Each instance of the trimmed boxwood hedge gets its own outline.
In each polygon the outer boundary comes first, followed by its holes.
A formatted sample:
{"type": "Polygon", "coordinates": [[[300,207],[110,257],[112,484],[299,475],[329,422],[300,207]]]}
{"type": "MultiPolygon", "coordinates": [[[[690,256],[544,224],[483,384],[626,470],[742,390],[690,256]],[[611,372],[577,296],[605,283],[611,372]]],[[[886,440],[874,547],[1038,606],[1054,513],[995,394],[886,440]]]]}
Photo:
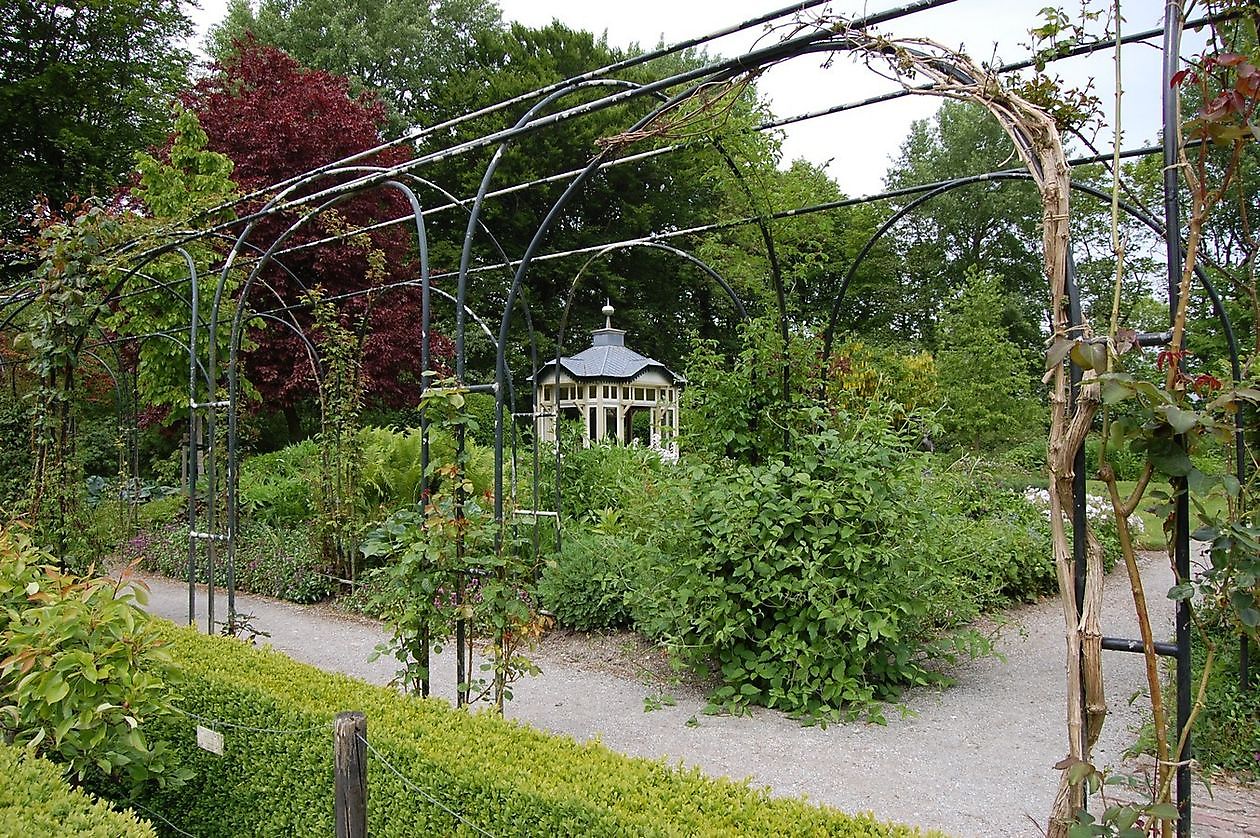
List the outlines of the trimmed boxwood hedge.
{"type": "Polygon", "coordinates": [[[274,652],[164,624],[172,654],[185,671],[180,706],[190,715],[179,721],[153,722],[152,736],[166,738],[197,776],[182,788],[150,791],[144,804],[196,836],[324,836],[333,834],[332,720],[339,711],[360,710],[366,714],[369,740],[378,753],[369,753],[369,832],[375,837],[480,834],[451,815],[455,813],[490,834],[509,836],[602,836],[747,835],[840,836],[855,838],[903,838],[924,834],[915,829],[878,822],[870,815],[851,816],[797,799],[771,799],[766,791],[659,762],[621,756],[598,744],[581,744],[491,714],[456,711],[440,700],[423,700],[301,664],[274,652]],[[225,734],[223,757],[195,747],[197,719],[225,734]]]}
{"type": "Polygon", "coordinates": [[[73,835],[88,838],[155,838],[156,833],[149,823],[138,818],[131,812],[120,812],[104,801],[69,786],[60,768],[45,759],[33,755],[23,749],[0,743],[0,836],[36,836],[73,835]]]}

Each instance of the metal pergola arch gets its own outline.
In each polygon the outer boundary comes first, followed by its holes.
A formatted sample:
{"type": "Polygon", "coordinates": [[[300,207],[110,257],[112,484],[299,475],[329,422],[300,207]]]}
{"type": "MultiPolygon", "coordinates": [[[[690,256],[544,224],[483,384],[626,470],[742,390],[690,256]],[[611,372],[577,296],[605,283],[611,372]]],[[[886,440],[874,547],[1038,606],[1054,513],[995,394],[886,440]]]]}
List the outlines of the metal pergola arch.
{"type": "MultiPolygon", "coordinates": [[[[244,225],[224,262],[216,289],[210,322],[209,361],[207,365],[207,402],[200,408],[216,406],[216,337],[220,322],[220,308],[224,300],[224,286],[235,259],[259,220],[311,205],[299,225],[342,201],[377,187],[407,190],[420,241],[424,241],[424,214],[414,193],[397,179],[412,173],[412,169],[498,142],[502,144],[523,135],[542,130],[604,107],[609,107],[639,95],[655,95],[694,82],[691,87],[669,95],[664,104],[635,124],[631,130],[642,127],[665,107],[683,101],[699,85],[738,78],[744,74],[780,61],[810,53],[841,51],[851,46],[843,37],[827,31],[816,31],[759,49],[730,60],[717,62],[699,70],[693,70],[561,111],[535,120],[522,120],[513,128],[491,133],[475,140],[419,155],[416,159],[391,167],[381,167],[345,182],[289,198],[298,191],[315,185],[326,176],[334,176],[351,171],[347,164],[369,157],[379,150],[432,135],[437,130],[477,116],[495,112],[514,104],[545,96],[547,102],[557,99],[583,82],[598,80],[600,75],[638,63],[638,59],[618,63],[514,99],[443,124],[411,133],[400,139],[330,164],[278,185],[279,191],[272,194],[271,189],[252,193],[252,197],[267,194],[272,195],[261,208],[237,219],[212,226],[206,230],[189,234],[185,241],[208,235],[220,235],[244,225]]],[[[515,267],[496,342],[495,383],[497,449],[495,475],[495,512],[499,522],[503,521],[503,456],[502,435],[503,415],[510,397],[507,392],[512,378],[508,375],[505,352],[516,303],[528,290],[528,275],[531,264],[548,256],[540,252],[548,230],[563,213],[567,205],[580,191],[593,172],[610,161],[608,152],[602,152],[583,169],[577,171],[562,194],[542,221],[521,258],[514,263],[502,254],[507,267],[515,267]]],[[[1181,16],[1179,6],[1169,4],[1164,30],[1165,79],[1164,90],[1165,117],[1164,144],[1165,166],[1165,236],[1168,254],[1170,305],[1174,305],[1177,289],[1175,278],[1180,259],[1180,239],[1175,233],[1179,226],[1176,199],[1178,176],[1174,165],[1176,114],[1171,105],[1168,81],[1175,69],[1178,57],[1181,16]]],[[[459,290],[456,296],[457,338],[461,345],[457,355],[458,377],[462,380],[464,374],[462,345],[467,277],[475,270],[470,263],[471,238],[480,224],[480,207],[488,194],[488,185],[493,172],[493,164],[487,170],[470,216],[465,248],[458,273],[459,290]]],[[[238,362],[238,346],[243,320],[251,316],[271,316],[273,312],[258,312],[245,316],[243,302],[233,314],[231,348],[227,362],[229,422],[229,440],[233,436],[235,403],[239,390],[235,377],[235,366],[238,362]]],[[[1178,529],[1175,535],[1175,549],[1178,573],[1189,573],[1188,518],[1184,490],[1178,496],[1178,529]]],[[[822,5],[817,2],[795,4],[737,27],[727,29],[667,50],[657,50],[651,57],[668,54],[677,49],[704,43],[718,36],[772,20],[802,9],[822,5]]],[[[853,21],[855,28],[907,16],[917,11],[945,5],[954,0],[921,0],[914,3],[853,21]]],[[[1185,660],[1187,682],[1189,640],[1187,619],[1179,610],[1177,624],[1177,643],[1179,670],[1179,716],[1184,723],[1182,711],[1183,698],[1188,699],[1188,689],[1181,689],[1181,663],[1185,660]]],[[[424,325],[421,351],[423,367],[427,369],[429,314],[428,294],[430,277],[427,261],[427,248],[421,244],[421,280],[424,291],[424,325]]],[[[244,285],[241,296],[242,302],[247,298],[249,289],[264,267],[285,251],[280,248],[289,232],[277,238],[267,247],[244,285]]],[[[1189,768],[1183,765],[1178,768],[1178,801],[1181,808],[1180,833],[1189,834],[1189,768]]],[[[231,559],[232,535],[235,531],[234,459],[230,453],[228,463],[228,531],[224,537],[231,559]]],[[[196,392],[197,352],[196,330],[198,318],[193,316],[190,328],[190,387],[196,392]]],[[[140,255],[140,265],[178,245],[179,241],[140,255]]],[[[1083,526],[1083,475],[1078,467],[1081,483],[1075,524],[1083,526]]],[[[661,242],[648,238],[631,242],[628,246],[649,246],[667,248],[661,242]]],[[[198,294],[195,267],[190,265],[194,311],[198,294]]],[[[1079,300],[1073,297],[1073,323],[1081,323],[1079,300]]],[[[218,536],[211,527],[208,533],[212,552],[218,536]]],[[[229,581],[229,614],[232,610],[232,588],[229,581]]],[[[199,406],[195,397],[190,399],[190,407],[195,410],[199,406]]],[[[838,107],[850,109],[870,102],[838,107]]],[[[619,82],[607,80],[606,85],[617,86],[619,82]]],[[[940,189],[922,200],[946,190],[940,189]]],[[[1083,539],[1077,537],[1077,544],[1083,546],[1083,539]]],[[[533,367],[537,369],[536,348],[533,367]]],[[[490,270],[505,265],[483,267],[490,270]]],[[[1238,359],[1234,350],[1235,367],[1238,359]]],[[[314,246],[317,242],[301,246],[314,246]]],[[[1073,285],[1069,276],[1069,289],[1073,285]]]]}

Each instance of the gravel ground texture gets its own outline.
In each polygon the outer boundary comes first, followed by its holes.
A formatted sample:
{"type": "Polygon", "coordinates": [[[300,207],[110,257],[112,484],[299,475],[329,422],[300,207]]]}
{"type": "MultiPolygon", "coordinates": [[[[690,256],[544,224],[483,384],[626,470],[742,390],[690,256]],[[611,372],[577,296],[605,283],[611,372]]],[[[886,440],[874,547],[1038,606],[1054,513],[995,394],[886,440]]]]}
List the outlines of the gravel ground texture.
{"type": "MultiPolygon", "coordinates": [[[[694,765],[711,775],[747,779],[779,796],[803,796],[846,811],[870,810],[883,819],[938,829],[956,836],[1038,836],[1051,805],[1059,775],[1052,766],[1066,754],[1064,623],[1057,598],[1009,610],[997,640],[1001,657],[969,662],[951,669],[956,685],[942,690],[916,690],[905,695],[904,714],[890,708],[886,726],[860,722],[807,727],[777,712],[757,709],[747,717],[706,716],[703,685],[673,675],[662,652],[631,634],[585,636],[556,632],[532,653],[543,674],[517,683],[506,714],[541,729],[583,740],[597,739],[618,752],[694,765]]],[[[344,614],[328,606],[301,606],[240,593],[236,599],[238,612],[252,615],[252,625],[271,634],[263,641],[298,660],[381,684],[390,682],[394,668],[390,659],[368,662],[369,654],[388,636],[380,623],[344,614]]],[[[1142,656],[1109,651],[1104,660],[1109,716],[1095,751],[1096,765],[1137,770],[1123,753],[1133,743],[1145,700],[1129,701],[1145,684],[1142,656]]],[[[1216,788],[1215,802],[1196,784],[1196,816],[1203,805],[1205,828],[1226,808],[1243,814],[1218,831],[1196,830],[1196,835],[1260,835],[1260,788],[1216,788]]],[[[1104,634],[1138,637],[1126,575],[1120,568],[1107,577],[1104,634]]],[[[1143,574],[1159,637],[1171,636],[1172,604],[1161,595],[1172,583],[1165,558],[1152,556],[1143,560],[1143,574]]],[[[181,623],[187,622],[188,596],[185,583],[146,575],[152,612],[181,623]]],[[[434,694],[454,700],[454,657],[446,651],[434,661],[434,694]]],[[[199,589],[197,614],[205,627],[205,591],[199,589]]],[[[226,604],[221,590],[215,604],[220,616],[226,604]]]]}

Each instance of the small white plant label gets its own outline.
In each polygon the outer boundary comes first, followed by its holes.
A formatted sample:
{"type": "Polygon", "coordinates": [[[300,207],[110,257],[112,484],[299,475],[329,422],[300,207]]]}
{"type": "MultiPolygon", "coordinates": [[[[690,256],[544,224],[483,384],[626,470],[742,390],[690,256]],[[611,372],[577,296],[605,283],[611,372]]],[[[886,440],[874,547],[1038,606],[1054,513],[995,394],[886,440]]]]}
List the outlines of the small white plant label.
{"type": "Polygon", "coordinates": [[[222,756],[224,752],[224,738],[222,733],[200,725],[196,725],[196,739],[198,747],[215,754],[222,756]]]}

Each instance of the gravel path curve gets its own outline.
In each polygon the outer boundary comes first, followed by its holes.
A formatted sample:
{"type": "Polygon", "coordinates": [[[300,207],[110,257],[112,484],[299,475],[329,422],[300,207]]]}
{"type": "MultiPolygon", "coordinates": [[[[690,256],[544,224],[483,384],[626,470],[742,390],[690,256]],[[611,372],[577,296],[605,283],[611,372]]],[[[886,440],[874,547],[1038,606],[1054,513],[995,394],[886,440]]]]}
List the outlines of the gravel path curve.
{"type": "MultiPolygon", "coordinates": [[[[672,691],[676,704],[645,713],[646,685],[636,678],[601,670],[544,646],[533,655],[544,673],[517,684],[507,715],[542,729],[584,740],[595,738],[623,753],[686,763],[713,775],[746,778],[783,796],[803,795],[846,811],[871,810],[881,818],[939,829],[956,836],[1036,836],[1053,800],[1058,773],[1051,768],[1066,753],[1063,619],[1057,598],[1011,610],[998,644],[1005,660],[985,659],[956,667],[952,689],[912,691],[906,698],[909,716],[890,711],[887,726],[858,723],[808,728],[774,711],[757,710],[745,717],[703,716],[704,696],[685,687],[672,691]]],[[[265,642],[299,660],[383,685],[393,676],[391,660],[366,661],[371,651],[387,635],[378,623],[340,614],[322,606],[300,606],[239,594],[236,607],[272,636],[265,642]]],[[[1104,664],[1110,714],[1095,752],[1097,765],[1118,766],[1140,720],[1141,699],[1130,706],[1129,698],[1145,684],[1141,655],[1106,653],[1104,664]]],[[[1126,575],[1120,569],[1109,576],[1105,589],[1104,634],[1138,637],[1126,575]]],[[[1163,558],[1147,558],[1142,565],[1148,598],[1157,611],[1157,637],[1171,636],[1172,607],[1163,595],[1172,577],[1163,558]]],[[[187,587],[177,581],[145,576],[151,588],[150,610],[182,624],[187,618],[187,587]]],[[[435,660],[435,694],[453,698],[454,661],[447,653],[435,660]]],[[[1260,813],[1260,794],[1245,790],[1244,807],[1260,813]]],[[[204,626],[204,591],[197,609],[204,626]]]]}

